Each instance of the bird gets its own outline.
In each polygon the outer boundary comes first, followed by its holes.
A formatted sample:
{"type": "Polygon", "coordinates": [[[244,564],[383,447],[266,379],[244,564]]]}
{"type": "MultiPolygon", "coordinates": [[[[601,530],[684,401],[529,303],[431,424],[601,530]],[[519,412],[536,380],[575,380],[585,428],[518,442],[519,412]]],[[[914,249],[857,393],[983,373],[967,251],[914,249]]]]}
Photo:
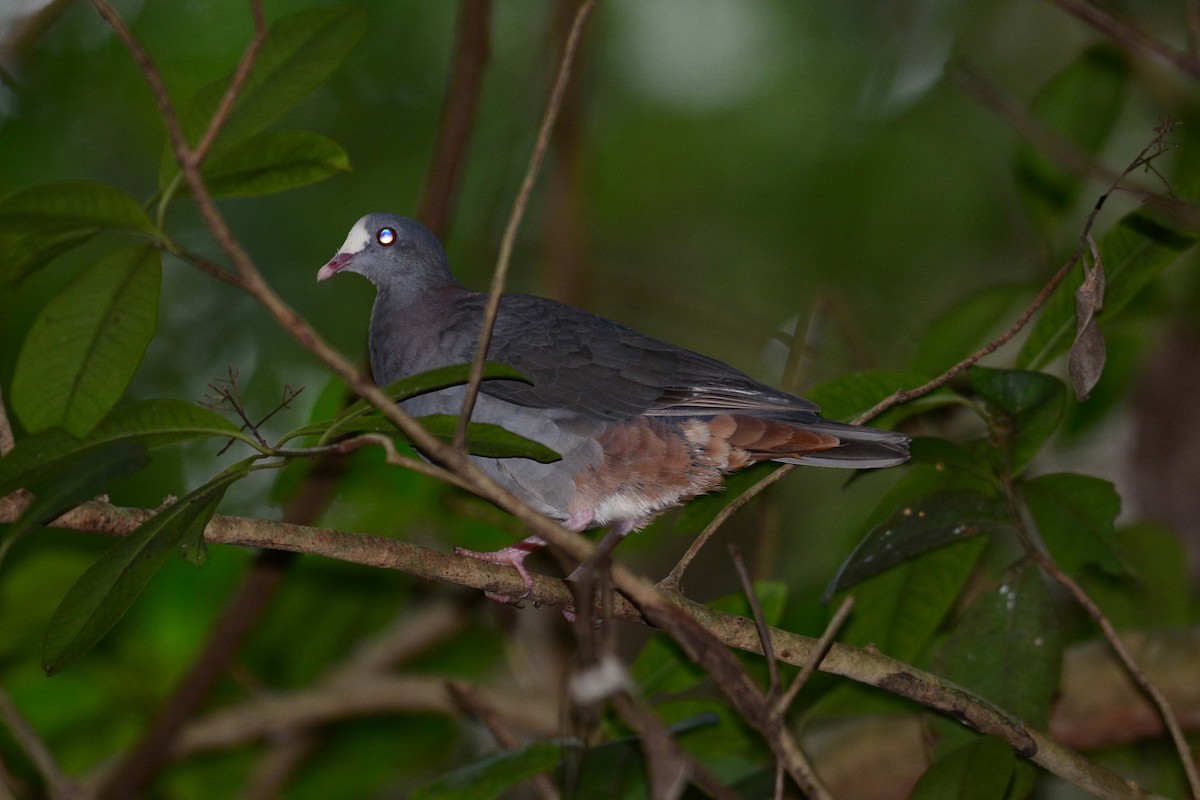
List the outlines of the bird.
{"type": "MultiPolygon", "coordinates": [[[[905,434],[823,419],[815,403],[757,381],[721,361],[642,334],[619,323],[578,308],[537,296],[505,293],[500,300],[487,360],[509,365],[530,381],[488,380],[481,385],[471,421],[492,423],[553,449],[562,458],[549,464],[530,459],[471,456],[481,470],[524,502],[573,531],[608,528],[604,541],[610,548],[667,510],[722,487],[727,474],[763,461],[869,470],[900,465],[909,459],[909,438],[905,434]]],[[[435,368],[471,362],[479,343],[488,295],[464,288],[453,276],[446,253],[436,236],[414,219],[377,211],[355,221],[338,252],[317,273],[318,282],[347,271],[365,277],[377,288],[368,331],[370,362],[376,383],[382,386],[435,368]]],[[[532,536],[491,553],[455,548],[459,554],[515,568],[528,595],[534,585],[524,560],[547,543],[532,536]]],[[[413,417],[461,412],[466,387],[455,386],[404,400],[400,407],[413,417]]]]}

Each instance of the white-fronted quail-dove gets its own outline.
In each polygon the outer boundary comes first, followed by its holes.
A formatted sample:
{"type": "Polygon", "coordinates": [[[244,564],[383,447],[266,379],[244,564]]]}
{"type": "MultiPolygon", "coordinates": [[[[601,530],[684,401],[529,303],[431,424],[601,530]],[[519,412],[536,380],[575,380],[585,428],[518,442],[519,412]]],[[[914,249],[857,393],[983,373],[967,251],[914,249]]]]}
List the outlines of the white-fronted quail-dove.
{"type": "MultiPolygon", "coordinates": [[[[483,471],[531,506],[576,531],[608,526],[613,541],[644,525],[665,510],[723,486],[725,474],[762,461],[860,469],[896,466],[908,460],[909,438],[903,434],[830,421],[819,417],[814,403],[756,381],[722,362],[644,335],[608,319],[548,299],[523,294],[502,297],[487,360],[511,365],[533,383],[490,379],[482,385],[471,420],[493,423],[552,448],[562,459],[544,464],[530,459],[472,457],[483,471]]],[[[452,276],[444,250],[435,236],[414,220],[389,213],[371,213],[356,222],[337,254],[317,272],[320,282],[340,272],[357,272],[378,288],[369,328],[370,359],[376,383],[384,385],[434,368],[471,362],[478,345],[487,296],[464,288],[452,276]]],[[[460,413],[465,390],[461,385],[404,400],[402,410],[414,416],[460,413]]],[[[529,590],[533,583],[522,561],[545,542],[531,537],[494,553],[458,552],[516,568],[529,590]]]]}

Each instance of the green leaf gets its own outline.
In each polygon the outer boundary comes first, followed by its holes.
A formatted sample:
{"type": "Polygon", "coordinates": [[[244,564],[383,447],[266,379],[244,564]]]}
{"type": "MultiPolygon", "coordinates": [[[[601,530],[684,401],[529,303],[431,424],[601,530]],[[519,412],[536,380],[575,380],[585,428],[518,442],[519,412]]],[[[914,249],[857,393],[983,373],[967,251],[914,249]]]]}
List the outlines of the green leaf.
{"type": "Polygon", "coordinates": [[[1094,565],[1110,575],[1120,576],[1126,571],[1115,549],[1114,522],[1120,510],[1120,499],[1112,483],[1098,478],[1070,473],[1055,473],[1041,476],[1025,481],[1022,486],[1023,498],[1042,538],[1058,566],[1069,574],[1078,575],[1086,564],[1094,565]]]}
{"type": "Polygon", "coordinates": [[[124,191],[106,183],[83,180],[67,180],[39,184],[19,190],[0,200],[0,227],[7,233],[34,233],[46,236],[74,233],[80,235],[100,229],[122,230],[153,235],[158,230],[136,200],[124,191]]]}
{"type": "Polygon", "coordinates": [[[18,357],[12,381],[12,407],[24,426],[33,434],[58,425],[77,437],[87,434],[118,401],[135,372],[155,332],[161,276],[160,254],[150,246],[118,250],[84,271],[42,309],[26,337],[18,357]]]}
{"type": "Polygon", "coordinates": [[[208,506],[203,509],[184,523],[178,535],[178,554],[185,561],[198,568],[203,566],[207,561],[208,553],[204,535],[207,524],[214,514],[223,497],[224,489],[220,492],[212,494],[208,506]]]}
{"type": "Polygon", "coordinates": [[[882,523],[873,528],[844,563],[828,589],[828,594],[845,589],[925,552],[977,535],[1013,530],[1006,504],[996,497],[974,491],[961,489],[948,489],[931,493],[899,507],[882,523]]]}
{"type": "MultiPolygon", "coordinates": [[[[754,581],[753,587],[765,621],[769,625],[778,625],[786,605],[788,594],[788,585],[780,581],[754,581]]],[[[713,610],[750,618],[753,612],[744,593],[738,592],[718,599],[706,604],[713,610]]]]}
{"type": "MultiPolygon", "coordinates": [[[[915,662],[925,651],[970,578],[986,544],[982,537],[961,541],[909,560],[858,584],[849,594],[855,596],[855,608],[838,640],[848,644],[861,647],[871,646],[902,661],[915,662]]],[[[819,699],[808,712],[815,717],[912,712],[910,702],[862,684],[842,683],[819,699]]]]}
{"type": "Polygon", "coordinates": [[[910,559],[857,585],[851,593],[855,598],[855,609],[841,637],[841,641],[858,646],[873,645],[886,654],[903,661],[912,662],[922,653],[963,589],[983,551],[985,539],[975,538],[961,541],[910,559]]]}
{"type": "Polygon", "coordinates": [[[1162,270],[1196,245],[1197,236],[1167,227],[1144,212],[1137,211],[1129,214],[1105,234],[1098,246],[1107,275],[1107,284],[1103,320],[1111,322],[1162,270]]]}
{"type": "Polygon", "coordinates": [[[91,239],[101,229],[96,226],[67,231],[49,232],[33,231],[22,233],[11,233],[7,231],[0,235],[0,290],[14,292],[23,282],[63,253],[91,239]]]}
{"type": "Polygon", "coordinates": [[[149,400],[125,405],[115,410],[97,425],[86,438],[78,439],[59,429],[51,429],[39,434],[23,438],[9,454],[0,460],[0,497],[36,481],[42,481],[71,468],[72,460],[114,443],[132,441],[148,448],[154,448],[203,437],[245,437],[234,424],[214,411],[192,404],[174,400],[149,400]]]}
{"type": "MultiPolygon", "coordinates": [[[[565,796],[575,800],[612,800],[616,798],[647,798],[647,768],[642,738],[638,736],[624,736],[584,748],[576,747],[564,753],[565,757],[560,774],[570,770],[564,781],[570,790],[565,796]]],[[[698,746],[698,740],[713,733],[720,722],[718,714],[700,713],[667,726],[668,732],[696,758],[702,761],[713,775],[724,782],[730,779],[729,770],[720,762],[723,755],[729,761],[727,751],[713,758],[706,757],[710,751],[698,746]]]]}
{"type": "Polygon", "coordinates": [[[982,345],[1001,323],[1008,321],[1007,317],[1018,303],[1030,297],[1031,293],[1027,285],[1007,284],[987,288],[953,304],[928,326],[916,349],[911,366],[914,371],[936,376],[969,355],[982,345]]]}
{"type": "MultiPolygon", "coordinates": [[[[1000,585],[976,598],[951,633],[937,657],[940,675],[976,693],[1035,728],[1044,729],[1048,718],[1050,702],[1059,684],[1062,651],[1053,602],[1040,570],[1026,561],[1007,574],[1000,585]]],[[[936,723],[941,733],[939,752],[946,752],[976,735],[957,723],[939,719],[936,723]]]]}
{"type": "MultiPolygon", "coordinates": [[[[847,374],[823,383],[805,392],[806,397],[819,405],[823,416],[840,421],[849,421],[859,416],[899,389],[913,389],[927,382],[931,376],[918,372],[876,370],[847,374]]],[[[945,389],[938,390],[896,407],[871,423],[883,427],[893,426],[906,417],[960,401],[957,396],[945,389]]]]}
{"type": "Polygon", "coordinates": [[[539,741],[514,749],[493,754],[451,772],[413,791],[409,796],[411,800],[492,800],[519,783],[554,769],[563,756],[563,747],[555,742],[539,741]]]}
{"type": "Polygon", "coordinates": [[[921,777],[910,796],[910,800],[1003,800],[1013,775],[1016,759],[1011,747],[1005,742],[994,737],[981,737],[956,748],[937,760],[921,777]]]}
{"type": "Polygon", "coordinates": [[[53,615],[47,630],[43,651],[43,665],[47,674],[53,675],[88,652],[123,616],[168,557],[195,528],[206,524],[229,485],[247,473],[243,468],[228,471],[159,512],[130,535],[122,539],[89,567],[68,591],[53,615]]]}
{"type": "Polygon", "coordinates": [[[978,442],[966,446],[930,437],[917,437],[911,443],[911,460],[902,477],[885,493],[864,523],[860,544],[848,558],[825,591],[822,601],[827,603],[834,593],[909,558],[975,531],[966,529],[955,535],[956,526],[978,526],[984,531],[995,532],[1003,527],[994,523],[1008,518],[1006,514],[999,514],[1001,489],[987,457],[986,443],[978,442]],[[939,498],[951,504],[945,512],[937,508],[939,498]],[[896,531],[898,525],[903,533],[898,544],[896,531]],[[925,538],[931,539],[929,547],[921,547],[925,538]],[[892,554],[898,547],[902,552],[901,558],[892,554]]]}
{"type": "Polygon", "coordinates": [[[1086,571],[1080,578],[1080,583],[1117,629],[1184,627],[1192,621],[1190,610],[1193,600],[1193,589],[1188,566],[1189,560],[1177,533],[1154,524],[1143,522],[1119,529],[1115,533],[1114,542],[1120,562],[1127,567],[1127,573],[1116,577],[1096,571],[1086,571]]]}
{"type": "Polygon", "coordinates": [[[1016,473],[1028,463],[1054,431],[1065,409],[1067,393],[1065,385],[1057,378],[1043,373],[1014,370],[989,369],[975,366],[968,371],[972,387],[989,404],[992,420],[991,428],[993,435],[999,438],[1007,453],[1011,469],[1016,473]]]}
{"type": "MultiPolygon", "coordinates": [[[[498,425],[472,422],[468,427],[467,450],[473,455],[496,458],[522,457],[544,463],[551,463],[561,460],[561,455],[545,445],[511,432],[498,425]]],[[[431,415],[418,419],[433,434],[447,443],[452,440],[457,423],[457,417],[450,415],[431,415]]]]}
{"type": "MultiPolygon", "coordinates": [[[[251,72],[209,157],[220,158],[220,151],[260,131],[278,119],[326,81],[350,52],[365,30],[366,16],[361,6],[354,4],[307,10],[281,19],[272,26],[251,72]]],[[[179,115],[188,141],[194,145],[206,129],[230,83],[230,75],[201,89],[179,115]]],[[[160,171],[160,188],[168,187],[179,171],[168,145],[160,171]]]]}
{"type": "MultiPolygon", "coordinates": [[[[492,458],[525,458],[543,463],[551,463],[561,460],[561,455],[545,445],[511,432],[496,424],[472,422],[468,425],[466,450],[473,455],[492,458]]],[[[348,434],[381,433],[399,442],[410,443],[407,437],[397,430],[389,420],[381,415],[373,414],[351,420],[338,427],[338,435],[348,434]]],[[[453,440],[457,424],[457,417],[450,415],[432,415],[416,418],[432,435],[448,443],[453,440]]]]}
{"type": "Polygon", "coordinates": [[[47,523],[81,502],[102,493],[116,478],[138,471],[145,466],[148,460],[146,448],[142,443],[131,441],[118,441],[85,451],[77,451],[60,472],[54,475],[54,479],[28,483],[27,487],[34,495],[34,500],[21,516],[0,539],[0,561],[15,542],[35,526],[47,523]]]}
{"type": "Polygon", "coordinates": [[[309,185],[325,179],[338,172],[351,169],[348,156],[338,143],[325,136],[302,131],[267,131],[252,136],[214,153],[204,164],[203,171],[210,192],[215,196],[246,196],[271,194],[309,185]]]}
{"type": "MultiPolygon", "coordinates": [[[[679,693],[707,679],[705,674],[667,635],[659,635],[650,640],[631,666],[630,673],[643,692],[648,695],[669,695],[679,693]]],[[[783,615],[788,593],[787,585],[781,582],[766,581],[754,583],[754,589],[767,624],[776,626],[783,615]]],[[[737,591],[706,604],[714,610],[750,618],[752,614],[748,601],[743,593],[737,591]]]]}
{"type": "MultiPolygon", "coordinates": [[[[1107,280],[1104,310],[1097,316],[1102,328],[1112,323],[1138,294],[1168,266],[1195,246],[1197,237],[1168,228],[1140,210],[1125,216],[1103,236],[1098,245],[1107,280]]],[[[1040,369],[1068,350],[1073,339],[1076,324],[1075,293],[1083,282],[1083,269],[1073,270],[1049,298],[1018,355],[1016,365],[1020,368],[1040,369]]]]}
{"type": "MultiPolygon", "coordinates": [[[[468,363],[435,369],[397,381],[384,388],[383,392],[394,401],[399,402],[430,392],[467,383],[471,367],[468,363]]],[[[347,407],[335,418],[307,425],[288,433],[282,441],[287,441],[304,436],[319,435],[318,444],[324,444],[346,433],[354,431],[355,420],[378,411],[364,399],[359,399],[347,407]]],[[[521,373],[507,365],[496,363],[485,363],[483,380],[514,380],[530,383],[521,373]]]]}
{"type": "MultiPolygon", "coordinates": [[[[1107,43],[1092,46],[1051,79],[1036,95],[1031,106],[1031,112],[1044,127],[1061,137],[1078,153],[1095,156],[1110,136],[1123,103],[1129,71],[1127,61],[1120,49],[1107,43]]],[[[1017,149],[1015,173],[1033,220],[1052,227],[1074,205],[1083,186],[1083,177],[1076,171],[1067,170],[1045,152],[1045,148],[1022,142],[1017,149]]]]}

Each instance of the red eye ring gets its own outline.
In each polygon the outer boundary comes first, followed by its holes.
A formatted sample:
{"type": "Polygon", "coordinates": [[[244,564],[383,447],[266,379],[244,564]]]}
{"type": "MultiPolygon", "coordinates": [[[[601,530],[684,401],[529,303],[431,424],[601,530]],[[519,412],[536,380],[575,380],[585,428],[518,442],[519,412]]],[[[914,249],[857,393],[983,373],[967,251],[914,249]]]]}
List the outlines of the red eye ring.
{"type": "Polygon", "coordinates": [[[394,228],[388,227],[384,227],[379,230],[376,235],[376,239],[379,244],[386,247],[391,245],[397,240],[397,234],[394,228]]]}

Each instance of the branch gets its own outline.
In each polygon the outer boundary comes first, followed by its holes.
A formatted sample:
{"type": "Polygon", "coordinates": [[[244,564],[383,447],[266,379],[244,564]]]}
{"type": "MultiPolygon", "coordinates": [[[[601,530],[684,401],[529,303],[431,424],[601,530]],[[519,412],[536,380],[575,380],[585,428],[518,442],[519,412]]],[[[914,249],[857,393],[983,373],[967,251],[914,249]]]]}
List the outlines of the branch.
{"type": "Polygon", "coordinates": [[[14,439],[13,432],[4,402],[2,390],[0,388],[0,457],[7,455],[13,448],[15,444],[14,439]]]}
{"type": "MultiPolygon", "coordinates": [[[[960,687],[877,652],[834,644],[819,665],[820,670],[883,689],[942,713],[978,731],[1003,738],[1021,754],[1055,774],[1101,797],[1140,798],[1149,796],[1139,787],[1068,749],[1041,732],[1026,728],[1021,722],[960,687]]],[[[331,529],[307,527],[259,519],[214,515],[205,532],[206,542],[302,552],[378,568],[395,569],[417,577],[514,596],[523,592],[522,581],[512,570],[473,559],[435,551],[396,539],[352,534],[331,529]]],[[[658,596],[662,605],[654,605],[652,612],[661,618],[665,606],[687,616],[717,644],[733,648],[761,654],[762,648],[753,620],[713,610],[676,595],[669,599],[658,596]]],[[[82,505],[50,523],[50,527],[127,536],[154,513],[91,502],[82,505]]],[[[780,661],[802,667],[816,653],[817,641],[772,627],[769,636],[780,661]]],[[[573,598],[566,582],[535,574],[529,601],[541,606],[573,609],[573,598]]],[[[649,621],[640,608],[619,595],[613,597],[612,618],[643,624],[649,621]]],[[[0,498],[0,523],[14,521],[25,506],[19,498],[0,498]]],[[[614,579],[628,584],[627,570],[614,562],[614,579]]]]}
{"type": "Polygon", "coordinates": [[[95,793],[97,800],[138,797],[166,762],[176,739],[186,723],[202,705],[216,683],[227,671],[246,638],[256,625],[291,564],[291,553],[268,550],[258,555],[247,576],[216,622],[202,651],[179,680],[171,696],[160,708],[139,741],[123,758],[95,793]]]}
{"type": "MultiPolygon", "coordinates": [[[[529,527],[532,532],[580,563],[588,561],[596,550],[591,542],[541,515],[480,471],[461,449],[444,445],[395,405],[383,392],[336,352],[267,285],[253,261],[238,242],[214,202],[193,159],[161,77],[150,58],[126,26],[104,0],[90,0],[130,50],[145,75],[159,105],[175,155],[208,230],[245,283],[246,291],[256,298],[286,331],[406,434],[411,441],[475,493],[503,508],[529,527]]],[[[612,564],[614,584],[650,622],[665,630],[711,677],[746,721],[765,733],[771,717],[764,697],[714,632],[706,608],[677,605],[619,563],[612,564]]],[[[906,696],[932,697],[924,702],[962,719],[978,729],[1004,736],[1022,755],[1045,758],[1045,752],[1055,753],[1052,770],[1086,789],[1116,798],[1142,795],[1117,776],[1065,751],[1039,733],[1029,732],[997,710],[975,705],[975,700],[958,688],[941,695],[939,682],[932,676],[919,678],[899,664],[900,672],[878,675],[882,687],[906,696]]],[[[338,541],[337,532],[314,530],[310,542],[279,541],[280,549],[306,549],[338,541]]],[[[352,554],[374,559],[403,543],[385,539],[373,546],[359,544],[352,554]]],[[[449,573],[430,576],[442,580],[454,574],[455,565],[446,563],[449,573]]],[[[244,532],[254,538],[265,529],[251,525],[244,532]]],[[[827,667],[837,663],[835,647],[824,662],[827,667]]],[[[788,740],[787,734],[767,739],[773,746],[788,740]]],[[[504,580],[515,583],[516,577],[509,571],[504,580]]],[[[789,754],[776,749],[776,757],[787,758],[789,754]]],[[[278,523],[264,528],[279,533],[278,523]]],[[[560,584],[555,590],[570,596],[560,584]]],[[[753,642],[736,646],[753,649],[753,642]]]]}
{"type": "Polygon", "coordinates": [[[80,796],[81,789],[62,772],[49,749],[22,715],[6,692],[0,687],[0,716],[12,737],[20,746],[48,787],[49,796],[55,800],[65,800],[80,796]]]}
{"type": "Polygon", "coordinates": [[[979,102],[996,113],[1021,137],[1064,169],[1082,178],[1094,178],[1110,185],[1123,184],[1121,188],[1168,215],[1179,224],[1194,228],[1200,226],[1200,210],[1169,194],[1160,194],[1136,181],[1123,180],[1123,176],[1097,162],[1034,116],[1025,106],[990,82],[969,62],[961,59],[951,65],[950,74],[956,83],[979,102]]]}
{"type": "Polygon", "coordinates": [[[1066,276],[1079,262],[1085,250],[1094,224],[1106,200],[1119,188],[1126,177],[1136,170],[1148,164],[1166,150],[1165,138],[1172,126],[1165,123],[1156,130],[1154,138],[1118,176],[1098,199],[1087,217],[1073,253],[1068,259],[1054,274],[1014,324],[1002,334],[934,379],[912,390],[899,389],[854,420],[854,424],[864,424],[890,408],[929,393],[941,387],[979,361],[1005,345],[1021,331],[1044,304],[1066,276]]]}
{"type": "Polygon", "coordinates": [[[1200,62],[1189,55],[1176,51],[1126,22],[1115,17],[1098,7],[1084,0],[1051,0],[1052,3],[1082,20],[1127,49],[1143,53],[1168,64],[1193,79],[1200,79],[1200,62]]]}
{"type": "Polygon", "coordinates": [[[612,696],[613,706],[622,719],[641,737],[647,768],[651,798],[681,796],[683,779],[689,779],[715,800],[738,800],[740,795],[728,788],[702,764],[676,742],[670,731],[653,711],[635,702],[625,691],[612,696]],[[664,773],[664,768],[673,768],[676,774],[664,773]]]}
{"type": "MultiPolygon", "coordinates": [[[[457,716],[459,710],[442,677],[408,675],[404,676],[378,676],[348,684],[327,685],[281,694],[265,694],[241,704],[215,712],[190,724],[179,738],[173,752],[174,758],[247,744],[283,731],[298,730],[336,721],[383,713],[432,713],[457,716]]],[[[503,693],[481,692],[505,720],[544,738],[555,735],[558,729],[557,705],[543,693],[519,694],[507,691],[503,693]]]]}
{"type": "Polygon", "coordinates": [[[201,164],[211,149],[220,131],[226,122],[239,95],[244,87],[267,35],[267,29],[261,0],[250,0],[249,4],[254,25],[255,33],[236,69],[234,75],[204,133],[192,152],[193,163],[197,166],[201,164]]]}
{"type": "Polygon", "coordinates": [[[477,109],[483,74],[489,55],[491,0],[460,0],[459,20],[452,71],[444,96],[440,121],[427,181],[418,206],[417,217],[423,225],[441,239],[447,234],[454,200],[458,190],[466,152],[477,109]]]}
{"type": "MultiPolygon", "coordinates": [[[[519,748],[521,743],[496,708],[468,683],[461,681],[447,681],[446,686],[455,702],[463,711],[479,720],[489,732],[502,749],[509,751],[519,748]]],[[[562,800],[553,781],[547,774],[543,773],[533,777],[531,781],[536,792],[544,800],[562,800]]]]}
{"type": "Polygon", "coordinates": [[[482,380],[483,371],[516,238],[528,201],[548,147],[551,132],[559,111],[585,24],[595,4],[595,0],[584,0],[578,9],[564,47],[555,83],[542,120],[527,170],[513,207],[502,241],[488,296],[479,342],[466,390],[453,441],[454,449],[463,450],[469,424],[482,380]]]}
{"type": "Polygon", "coordinates": [[[663,591],[677,593],[681,592],[681,583],[683,575],[699,552],[722,525],[734,514],[762,492],[780,480],[792,471],[796,465],[783,464],[732,500],[725,506],[693,541],[687,550],[667,576],[659,582],[658,587],[663,591]]]}
{"type": "Polygon", "coordinates": [[[828,623],[824,632],[816,644],[810,657],[806,659],[801,671],[780,699],[778,705],[781,714],[786,712],[813,672],[819,669],[822,660],[828,652],[835,638],[845,623],[854,605],[854,596],[847,595],[828,623]]]}
{"type": "MultiPolygon", "coordinates": [[[[771,724],[765,728],[769,735],[777,735],[785,729],[784,709],[780,707],[779,702],[782,692],[776,656],[772,645],[770,628],[767,623],[740,550],[736,545],[730,544],[729,549],[730,555],[752,614],[763,655],[768,667],[769,685],[766,700],[769,707],[768,713],[771,724]]],[[[832,795],[819,779],[808,758],[796,743],[785,741],[774,746],[778,749],[790,750],[790,770],[805,796],[822,800],[832,800],[832,795]]],[[[784,763],[778,762],[776,769],[776,796],[781,798],[783,790],[784,763]]]]}
{"type": "Polygon", "coordinates": [[[1155,706],[1176,749],[1190,788],[1191,796],[1200,800],[1200,778],[1197,774],[1195,761],[1178,719],[1169,701],[1139,666],[1125,646],[1110,620],[1076,581],[1060,569],[1050,557],[1035,548],[1029,548],[1028,552],[1034,561],[1052,578],[1066,589],[1097,625],[1128,674],[1155,706]]]}

